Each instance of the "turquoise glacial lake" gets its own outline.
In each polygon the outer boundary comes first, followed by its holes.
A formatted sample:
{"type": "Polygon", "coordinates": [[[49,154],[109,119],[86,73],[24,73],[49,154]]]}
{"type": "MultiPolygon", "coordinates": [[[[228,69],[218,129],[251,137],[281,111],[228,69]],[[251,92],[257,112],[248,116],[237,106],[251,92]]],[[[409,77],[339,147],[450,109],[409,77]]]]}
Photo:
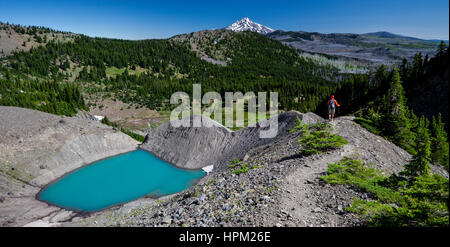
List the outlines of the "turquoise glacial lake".
{"type": "Polygon", "coordinates": [[[105,159],[86,166],[72,172],[46,187],[38,196],[38,199],[61,207],[79,211],[86,211],[90,212],[100,210],[116,204],[132,201],[146,195],[157,197],[182,191],[189,187],[206,174],[203,170],[187,170],[178,168],[156,157],[147,151],[139,150],[105,159]]]}

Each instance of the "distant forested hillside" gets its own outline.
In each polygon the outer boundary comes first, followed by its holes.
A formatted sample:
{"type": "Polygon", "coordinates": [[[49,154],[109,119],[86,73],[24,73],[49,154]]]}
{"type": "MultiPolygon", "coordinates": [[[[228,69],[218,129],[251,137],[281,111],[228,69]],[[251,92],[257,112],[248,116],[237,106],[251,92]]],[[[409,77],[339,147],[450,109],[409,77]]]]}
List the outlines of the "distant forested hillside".
{"type": "Polygon", "coordinates": [[[54,114],[70,116],[74,115],[80,110],[88,110],[81,93],[80,89],[76,84],[70,83],[63,83],[52,80],[46,80],[32,79],[25,77],[12,74],[10,71],[1,66],[0,67],[0,105],[15,106],[34,109],[54,114]]]}
{"type": "Polygon", "coordinates": [[[22,50],[27,51],[34,47],[42,46],[45,45],[51,41],[66,42],[71,41],[77,35],[72,33],[59,31],[44,27],[15,25],[7,23],[0,22],[0,58],[10,55],[14,52],[22,50]]]}
{"type": "Polygon", "coordinates": [[[280,95],[280,108],[285,109],[296,109],[302,111],[314,111],[337,87],[337,82],[343,78],[336,68],[329,66],[321,66],[298,55],[296,50],[259,34],[250,32],[236,33],[227,30],[229,38],[214,44],[215,49],[221,49],[230,60],[227,66],[212,64],[202,59],[184,42],[173,40],[153,40],[133,41],[93,38],[82,36],[75,37],[73,42],[50,42],[45,46],[36,47],[26,51],[17,51],[7,58],[8,67],[15,73],[20,73],[39,78],[50,78],[57,81],[74,81],[83,87],[85,92],[107,92],[125,102],[131,102],[154,109],[170,107],[167,102],[171,94],[178,91],[191,92],[193,83],[201,83],[203,91],[216,91],[222,93],[229,91],[255,91],[277,91],[280,95]]]}
{"type": "MultiPolygon", "coordinates": [[[[314,111],[326,117],[326,101],[333,92],[342,106],[338,114],[354,113],[387,92],[389,78],[389,67],[381,66],[378,71],[358,74],[347,74],[328,63],[318,63],[313,59],[306,58],[296,49],[260,34],[252,32],[243,32],[237,33],[226,30],[211,30],[176,36],[170,39],[133,41],[101,38],[93,38],[81,35],[73,35],[71,40],[52,40],[44,45],[33,47],[28,51],[16,51],[1,61],[0,76],[3,84],[0,104],[18,105],[61,114],[72,113],[77,108],[84,108],[84,98],[100,93],[105,97],[116,99],[136,106],[159,110],[169,110],[174,106],[169,104],[169,97],[176,91],[192,92],[192,84],[201,83],[203,92],[216,91],[224,95],[224,92],[274,91],[279,93],[279,108],[283,110],[314,111]],[[47,91],[56,85],[62,88],[57,93],[39,97],[21,93],[19,97],[13,91],[47,91]],[[66,110],[60,110],[55,106],[49,108],[50,102],[64,102],[66,110]],[[66,87],[70,88],[71,94],[63,97],[57,95],[62,95],[66,87]],[[82,98],[76,100],[72,97],[82,98]]],[[[442,113],[444,122],[448,119],[448,108],[439,108],[437,93],[448,93],[448,67],[442,54],[437,58],[429,59],[418,54],[414,62],[399,64],[401,77],[408,101],[408,105],[419,114],[429,117],[442,113]]],[[[27,34],[35,29],[27,29],[13,28],[19,33],[27,34]]],[[[44,33],[52,34],[52,30],[42,29],[44,33]]]]}

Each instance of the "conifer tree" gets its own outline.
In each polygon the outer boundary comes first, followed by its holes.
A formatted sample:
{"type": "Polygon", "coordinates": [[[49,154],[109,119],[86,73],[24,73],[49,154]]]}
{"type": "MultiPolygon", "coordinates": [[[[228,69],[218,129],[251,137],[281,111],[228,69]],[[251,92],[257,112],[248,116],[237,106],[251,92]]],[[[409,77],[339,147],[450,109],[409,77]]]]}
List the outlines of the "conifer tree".
{"type": "Polygon", "coordinates": [[[422,75],[423,71],[423,63],[422,54],[420,53],[416,53],[414,58],[413,67],[413,76],[414,78],[418,78],[422,75]]]}
{"type": "Polygon", "coordinates": [[[408,74],[407,75],[408,69],[408,61],[405,57],[404,59],[403,57],[402,62],[400,66],[400,74],[402,78],[407,78],[408,74]]]}
{"type": "MultiPolygon", "coordinates": [[[[407,127],[409,130],[408,135],[409,133],[410,138],[406,140],[407,145],[411,147],[414,147],[417,136],[418,129],[419,125],[419,117],[415,114],[413,110],[411,108],[410,111],[407,107],[407,118],[408,120],[407,127]]],[[[413,154],[415,153],[415,149],[413,148],[411,154],[413,154]]]]}
{"type": "Polygon", "coordinates": [[[449,166],[449,145],[446,132],[444,128],[444,124],[441,119],[441,115],[439,112],[438,120],[433,116],[432,120],[431,129],[431,143],[432,161],[440,164],[448,168],[449,166]]]}
{"type": "Polygon", "coordinates": [[[430,167],[429,164],[431,160],[431,144],[429,131],[428,127],[430,122],[423,116],[422,116],[419,121],[417,132],[417,136],[415,148],[416,149],[416,153],[413,157],[411,161],[405,165],[405,169],[402,173],[403,175],[412,176],[412,177],[428,175],[430,171],[430,167]]]}
{"type": "Polygon", "coordinates": [[[405,104],[406,104],[406,99],[398,69],[394,68],[392,75],[392,79],[387,93],[384,97],[382,105],[382,111],[384,122],[381,123],[381,129],[384,135],[393,142],[413,154],[414,150],[409,143],[413,139],[413,134],[410,129],[411,128],[408,116],[409,115],[409,111],[405,104]]]}
{"type": "Polygon", "coordinates": [[[383,63],[377,70],[375,74],[375,80],[380,89],[380,93],[383,94],[388,90],[389,86],[389,74],[385,65],[383,63]]]}
{"type": "Polygon", "coordinates": [[[438,50],[436,56],[436,57],[441,58],[444,54],[447,48],[447,44],[442,40],[438,48],[438,50]]]}

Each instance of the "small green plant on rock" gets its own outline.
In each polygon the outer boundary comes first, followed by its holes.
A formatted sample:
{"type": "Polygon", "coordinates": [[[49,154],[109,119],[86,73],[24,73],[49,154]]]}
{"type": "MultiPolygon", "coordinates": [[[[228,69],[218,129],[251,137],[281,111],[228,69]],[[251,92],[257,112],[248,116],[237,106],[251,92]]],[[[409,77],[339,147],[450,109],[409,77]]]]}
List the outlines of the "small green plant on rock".
{"type": "Polygon", "coordinates": [[[272,192],[277,190],[278,188],[276,186],[272,186],[266,189],[266,193],[270,193],[269,194],[272,192]]]}
{"type": "Polygon", "coordinates": [[[236,174],[237,175],[239,174],[248,172],[250,169],[254,169],[259,167],[257,166],[253,166],[243,162],[236,158],[234,160],[229,162],[228,168],[233,169],[232,172],[232,174],[236,174]]]}
{"type": "Polygon", "coordinates": [[[213,179],[209,181],[208,182],[206,185],[207,186],[209,186],[216,183],[216,181],[217,180],[213,179]]]}

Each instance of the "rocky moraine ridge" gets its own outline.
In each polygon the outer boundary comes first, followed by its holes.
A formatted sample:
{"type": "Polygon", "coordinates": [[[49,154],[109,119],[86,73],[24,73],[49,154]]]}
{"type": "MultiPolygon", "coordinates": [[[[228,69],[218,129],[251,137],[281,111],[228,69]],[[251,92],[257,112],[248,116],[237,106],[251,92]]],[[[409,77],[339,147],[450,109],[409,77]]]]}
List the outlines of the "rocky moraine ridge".
{"type": "MultiPolygon", "coordinates": [[[[294,125],[297,117],[301,119],[303,123],[309,124],[319,121],[320,117],[312,113],[300,114],[299,112],[291,111],[279,115],[275,118],[266,119],[257,123],[252,127],[244,128],[238,131],[233,131],[208,118],[195,116],[196,120],[201,121],[203,126],[211,126],[209,127],[172,127],[180,124],[176,123],[167,122],[148,134],[144,143],[139,147],[154,154],[158,157],[176,166],[191,169],[198,169],[207,166],[214,166],[214,170],[222,170],[227,167],[228,162],[234,158],[243,159],[247,152],[254,148],[272,143],[288,134],[287,130],[291,129],[294,125]],[[275,131],[274,138],[260,138],[260,131],[275,131]],[[273,121],[278,121],[277,128],[270,129],[270,125],[275,126],[273,121]]],[[[194,117],[190,116],[190,126],[193,126],[194,117]]]]}
{"type": "MultiPolygon", "coordinates": [[[[301,148],[298,143],[299,133],[288,132],[295,124],[297,118],[308,124],[323,122],[322,118],[312,113],[286,112],[278,115],[278,135],[271,139],[259,139],[259,131],[267,129],[262,121],[254,127],[248,127],[238,131],[232,131],[214,122],[209,122],[213,127],[187,128],[174,128],[167,122],[148,134],[146,140],[140,147],[177,166],[192,169],[214,165],[214,170],[189,189],[176,194],[155,199],[146,197],[84,216],[37,201],[35,196],[43,186],[66,173],[84,165],[103,158],[136,149],[138,144],[126,135],[100,123],[88,119],[60,117],[32,110],[13,107],[0,107],[0,199],[0,224],[4,226],[21,226],[25,225],[44,226],[258,226],[357,226],[366,224],[360,218],[343,210],[352,202],[354,197],[367,198],[371,196],[348,186],[326,184],[319,178],[325,174],[328,163],[336,162],[346,156],[354,157],[374,164],[375,168],[382,169],[387,173],[398,172],[411,157],[407,152],[386,140],[369,132],[354,122],[351,117],[341,117],[332,122],[333,132],[347,139],[349,143],[338,150],[319,155],[305,156],[299,155],[301,148]],[[242,160],[252,168],[248,172],[233,174],[227,164],[235,158],[242,160]]],[[[433,171],[448,177],[448,172],[438,167],[432,167],[433,171]]],[[[203,117],[202,121],[212,121],[203,117]]]]}
{"type": "MultiPolygon", "coordinates": [[[[387,174],[401,171],[404,164],[412,157],[407,152],[381,137],[372,134],[354,122],[352,117],[341,117],[332,122],[332,132],[344,137],[350,143],[337,150],[322,154],[309,156],[299,156],[301,149],[298,143],[299,133],[290,133],[286,130],[291,128],[298,116],[305,123],[319,123],[326,120],[312,113],[303,114],[295,111],[279,114],[279,133],[277,137],[266,142],[258,139],[255,133],[259,128],[247,128],[234,132],[224,129],[225,127],[218,125],[209,129],[200,128],[182,128],[177,131],[166,125],[149,134],[142,147],[179,166],[196,167],[190,159],[207,166],[216,160],[214,171],[199,181],[196,185],[183,192],[156,200],[137,203],[132,207],[111,209],[64,225],[71,226],[361,226],[367,224],[364,220],[344,210],[356,198],[367,199],[371,196],[350,186],[326,184],[320,177],[326,174],[327,164],[338,161],[347,156],[373,163],[375,168],[383,170],[387,174]],[[225,161],[234,156],[252,167],[248,172],[233,174],[225,161]],[[162,151],[166,148],[172,148],[172,152],[162,151]],[[177,158],[183,153],[185,157],[177,158]],[[234,149],[233,144],[240,148],[234,149]]],[[[433,166],[432,171],[448,177],[448,173],[443,168],[433,166]]]]}
{"type": "Polygon", "coordinates": [[[82,166],[104,158],[131,151],[137,148],[138,143],[128,136],[107,126],[92,120],[73,117],[62,117],[33,110],[15,107],[8,107],[0,106],[0,226],[21,226],[31,223],[47,225],[56,222],[70,219],[75,213],[37,201],[35,196],[45,185],[69,172],[82,166]]]}

